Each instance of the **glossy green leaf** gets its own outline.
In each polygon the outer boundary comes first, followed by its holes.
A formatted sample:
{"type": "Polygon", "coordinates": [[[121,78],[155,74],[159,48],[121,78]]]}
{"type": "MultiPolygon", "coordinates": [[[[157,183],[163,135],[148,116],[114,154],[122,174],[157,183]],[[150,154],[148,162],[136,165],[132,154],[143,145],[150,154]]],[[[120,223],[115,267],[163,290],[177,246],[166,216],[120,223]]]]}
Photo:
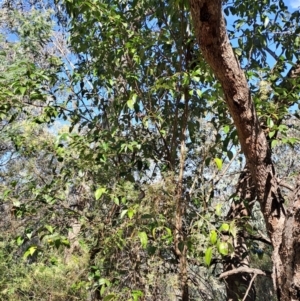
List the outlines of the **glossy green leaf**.
{"type": "Polygon", "coordinates": [[[228,232],[230,228],[229,224],[225,223],[223,223],[220,228],[220,231],[227,232],[228,232]]]}
{"type": "Polygon", "coordinates": [[[220,242],[218,245],[218,250],[221,255],[226,255],[224,256],[228,255],[229,251],[228,248],[228,244],[225,242],[220,242]]]}
{"type": "Polygon", "coordinates": [[[212,257],[212,253],[213,251],[211,247],[210,247],[206,249],[204,259],[204,263],[208,266],[210,266],[211,261],[212,257]]]}
{"type": "Polygon", "coordinates": [[[37,248],[37,246],[31,246],[31,248],[30,246],[24,254],[23,257],[25,259],[29,256],[31,256],[36,252],[37,248]]]}
{"type": "Polygon", "coordinates": [[[210,240],[211,244],[216,244],[218,236],[216,231],[214,230],[213,229],[210,233],[210,240]]]}
{"type": "Polygon", "coordinates": [[[225,125],[223,128],[224,133],[227,134],[230,130],[230,126],[229,125],[225,125]]]}

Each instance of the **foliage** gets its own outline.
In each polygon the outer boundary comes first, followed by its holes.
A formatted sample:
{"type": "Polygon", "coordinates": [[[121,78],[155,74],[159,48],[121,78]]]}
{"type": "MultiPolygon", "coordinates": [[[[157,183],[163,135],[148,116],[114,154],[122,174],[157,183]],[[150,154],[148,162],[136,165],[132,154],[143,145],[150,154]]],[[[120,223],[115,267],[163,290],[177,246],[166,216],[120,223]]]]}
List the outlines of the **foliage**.
{"type": "MultiPolygon", "coordinates": [[[[234,187],[244,163],[233,124],[223,101],[223,92],[196,45],[187,3],[178,1],[112,1],[67,0],[54,4],[50,1],[36,1],[21,12],[16,11],[17,1],[10,6],[3,4],[1,15],[2,20],[1,53],[4,63],[1,67],[0,87],[1,149],[0,189],[3,215],[7,215],[5,245],[9,245],[14,237],[16,243],[11,252],[3,252],[3,272],[12,266],[10,280],[4,272],[0,276],[1,298],[7,300],[47,299],[58,300],[85,300],[88,294],[91,299],[118,300],[172,300],[179,297],[188,282],[191,300],[224,300],[224,286],[216,277],[221,273],[222,261],[233,254],[237,233],[244,227],[252,236],[265,230],[259,215],[241,222],[227,220],[228,201],[238,202],[234,187]]],[[[228,28],[237,56],[246,72],[260,120],[264,126],[281,170],[281,176],[293,183],[296,170],[282,152],[298,157],[298,115],[295,105],[299,95],[297,79],[285,79],[284,75],[289,66],[293,65],[298,54],[298,12],[288,14],[287,7],[281,1],[235,1],[224,5],[224,12],[233,22],[228,28]],[[284,34],[291,27],[296,30],[284,34]],[[270,57],[277,61],[270,65],[270,57]]],[[[264,263],[254,256],[251,261],[260,266],[264,263]]],[[[252,251],[256,245],[249,240],[248,247],[252,251]]]]}
{"type": "MultiPolygon", "coordinates": [[[[1,250],[1,273],[0,300],[47,300],[51,297],[54,300],[84,300],[87,296],[87,289],[88,281],[85,277],[85,267],[87,263],[83,256],[74,255],[71,262],[68,264],[61,262],[62,256],[57,252],[49,252],[47,260],[40,258],[39,263],[29,265],[18,258],[14,258],[9,254],[7,246],[1,250]]],[[[1,248],[4,244],[9,244],[9,241],[3,241],[1,248]]]]}

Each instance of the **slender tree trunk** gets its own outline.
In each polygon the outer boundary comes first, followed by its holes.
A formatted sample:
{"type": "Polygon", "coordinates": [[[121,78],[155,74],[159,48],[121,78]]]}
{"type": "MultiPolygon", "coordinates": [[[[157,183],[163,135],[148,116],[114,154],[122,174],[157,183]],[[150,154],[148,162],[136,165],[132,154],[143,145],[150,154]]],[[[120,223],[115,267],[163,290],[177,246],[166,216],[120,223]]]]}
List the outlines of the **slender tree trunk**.
{"type": "Polygon", "coordinates": [[[174,242],[174,246],[175,252],[179,260],[179,275],[180,279],[179,279],[181,291],[181,301],[189,301],[188,274],[187,250],[186,236],[185,231],[183,225],[183,218],[186,212],[187,200],[186,196],[184,196],[184,189],[183,185],[184,173],[184,168],[186,156],[186,144],[185,146],[188,114],[188,102],[189,98],[188,91],[185,87],[184,91],[185,101],[185,106],[183,118],[183,125],[181,130],[181,134],[180,141],[181,139],[180,154],[180,165],[178,182],[177,186],[176,209],[175,221],[174,242]]]}
{"type": "Polygon", "coordinates": [[[297,198],[292,202],[286,214],[279,188],[268,142],[260,125],[245,75],[231,47],[226,30],[225,22],[222,12],[222,0],[189,0],[198,44],[205,59],[222,85],[226,104],[233,119],[237,130],[241,146],[246,158],[256,190],[258,199],[265,220],[266,226],[273,248],[272,258],[273,262],[273,280],[279,301],[294,300],[300,300],[300,276],[299,272],[300,264],[300,244],[299,240],[300,202],[297,198]]]}

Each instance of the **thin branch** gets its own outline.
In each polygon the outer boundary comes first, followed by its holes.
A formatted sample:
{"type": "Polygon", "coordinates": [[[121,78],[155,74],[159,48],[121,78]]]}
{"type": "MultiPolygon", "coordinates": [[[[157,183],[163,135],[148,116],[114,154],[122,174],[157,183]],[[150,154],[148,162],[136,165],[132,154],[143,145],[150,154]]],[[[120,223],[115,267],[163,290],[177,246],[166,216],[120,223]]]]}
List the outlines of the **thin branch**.
{"type": "Polygon", "coordinates": [[[256,273],[255,273],[252,278],[249,284],[248,288],[242,301],[245,301],[247,297],[252,286],[253,282],[255,279],[257,275],[256,273]]]}
{"type": "Polygon", "coordinates": [[[278,185],[288,189],[288,190],[293,191],[295,190],[295,188],[291,186],[287,183],[282,180],[278,179],[278,185]]]}
{"type": "Polygon", "coordinates": [[[277,54],[269,48],[267,47],[264,49],[277,61],[279,61],[279,58],[277,54]]]}
{"type": "Polygon", "coordinates": [[[264,236],[247,235],[246,236],[245,234],[245,238],[248,239],[259,241],[269,245],[272,245],[271,240],[264,236]]]}
{"type": "MultiPolygon", "coordinates": [[[[219,176],[217,180],[214,184],[215,185],[219,183],[219,182],[224,176],[227,172],[229,168],[235,160],[238,155],[240,155],[240,150],[238,149],[237,148],[236,153],[231,160],[227,165],[220,176],[219,176]]],[[[213,182],[213,177],[212,180],[213,182]]]]}
{"type": "Polygon", "coordinates": [[[263,271],[259,269],[252,268],[246,267],[240,267],[235,269],[234,269],[221,273],[218,279],[220,280],[234,274],[242,273],[246,273],[260,275],[266,276],[267,274],[263,271]]]}

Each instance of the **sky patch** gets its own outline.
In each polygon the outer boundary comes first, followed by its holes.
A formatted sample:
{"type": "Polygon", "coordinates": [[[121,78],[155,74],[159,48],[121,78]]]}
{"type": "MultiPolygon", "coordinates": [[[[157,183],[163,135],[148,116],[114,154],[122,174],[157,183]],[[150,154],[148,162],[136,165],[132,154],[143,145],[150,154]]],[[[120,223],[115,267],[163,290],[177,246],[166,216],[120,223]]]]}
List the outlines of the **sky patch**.
{"type": "Polygon", "coordinates": [[[299,8],[300,6],[300,0],[291,0],[289,1],[288,1],[290,6],[293,8],[299,8]]]}

